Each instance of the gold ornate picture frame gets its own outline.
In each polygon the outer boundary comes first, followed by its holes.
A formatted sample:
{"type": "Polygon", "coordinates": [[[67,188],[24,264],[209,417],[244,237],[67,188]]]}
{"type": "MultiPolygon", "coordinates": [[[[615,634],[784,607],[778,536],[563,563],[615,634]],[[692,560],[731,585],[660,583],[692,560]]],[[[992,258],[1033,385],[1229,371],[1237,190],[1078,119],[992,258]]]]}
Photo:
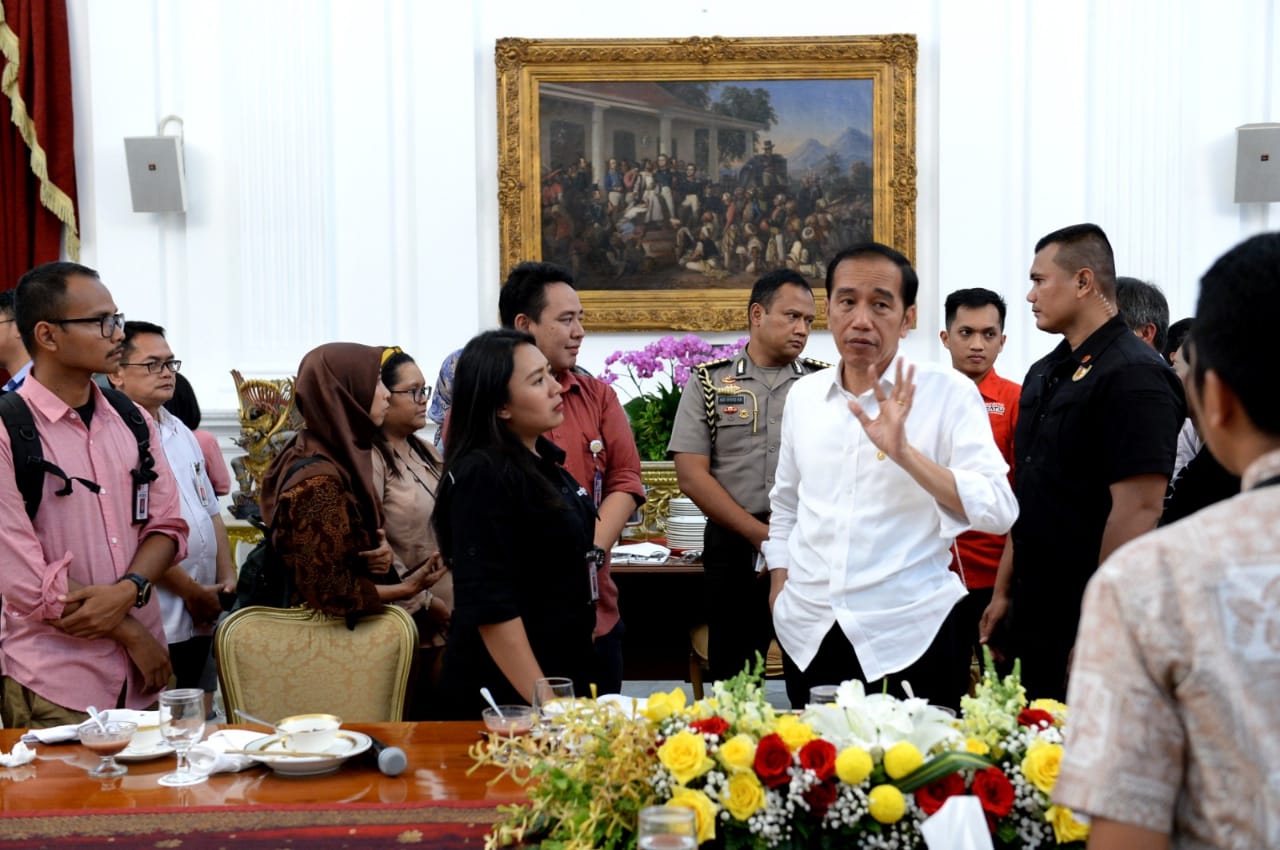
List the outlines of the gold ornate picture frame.
{"type": "Polygon", "coordinates": [[[915,73],[918,43],[912,34],[817,38],[695,38],[672,40],[500,40],[496,45],[501,272],[524,260],[546,259],[572,267],[591,330],[729,330],[744,326],[747,292],[756,278],[772,268],[793,268],[821,287],[827,257],[851,242],[872,238],[915,258],[915,73]]]}

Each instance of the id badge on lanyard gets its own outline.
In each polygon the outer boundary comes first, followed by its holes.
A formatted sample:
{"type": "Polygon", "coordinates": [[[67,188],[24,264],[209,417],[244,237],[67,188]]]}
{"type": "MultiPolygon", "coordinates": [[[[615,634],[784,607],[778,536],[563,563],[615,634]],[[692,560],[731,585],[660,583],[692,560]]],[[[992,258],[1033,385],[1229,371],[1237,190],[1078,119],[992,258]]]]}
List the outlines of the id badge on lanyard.
{"type": "Polygon", "coordinates": [[[593,469],[593,498],[594,506],[598,509],[603,499],[603,474],[599,454],[604,448],[604,442],[597,438],[590,441],[589,448],[592,455],[593,469]]]}

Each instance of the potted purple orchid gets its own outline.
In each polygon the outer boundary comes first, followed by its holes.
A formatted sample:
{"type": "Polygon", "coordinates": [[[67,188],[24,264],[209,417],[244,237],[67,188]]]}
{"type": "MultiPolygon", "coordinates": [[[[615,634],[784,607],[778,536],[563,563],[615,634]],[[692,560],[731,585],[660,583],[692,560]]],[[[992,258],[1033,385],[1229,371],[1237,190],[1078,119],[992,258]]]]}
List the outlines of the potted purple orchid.
{"type": "Polygon", "coordinates": [[[628,415],[641,459],[645,461],[664,461],[682,391],[694,368],[712,360],[733,356],[746,345],[746,337],[731,344],[716,346],[691,333],[683,337],[665,336],[638,349],[614,352],[606,358],[601,380],[612,385],[623,376],[629,378],[636,394],[622,405],[628,415]],[[646,390],[640,381],[657,377],[657,389],[646,390]]]}

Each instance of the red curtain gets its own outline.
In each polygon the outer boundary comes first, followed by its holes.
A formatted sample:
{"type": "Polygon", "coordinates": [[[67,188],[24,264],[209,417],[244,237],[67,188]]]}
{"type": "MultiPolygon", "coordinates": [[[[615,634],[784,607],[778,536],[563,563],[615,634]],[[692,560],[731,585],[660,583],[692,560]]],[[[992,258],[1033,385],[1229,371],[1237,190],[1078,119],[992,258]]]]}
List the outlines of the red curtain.
{"type": "Polygon", "coordinates": [[[73,120],[66,0],[0,0],[0,290],[13,288],[21,274],[35,265],[60,259],[64,227],[69,257],[79,259],[79,238],[77,226],[73,120]]]}

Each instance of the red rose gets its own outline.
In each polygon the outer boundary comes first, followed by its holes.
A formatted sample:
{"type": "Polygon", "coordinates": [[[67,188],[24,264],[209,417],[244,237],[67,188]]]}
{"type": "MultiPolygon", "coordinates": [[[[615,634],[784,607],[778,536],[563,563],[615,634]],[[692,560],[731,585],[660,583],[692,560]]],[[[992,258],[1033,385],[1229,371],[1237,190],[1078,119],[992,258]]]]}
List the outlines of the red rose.
{"type": "Polygon", "coordinates": [[[1018,725],[1037,728],[1046,727],[1050,727],[1054,725],[1054,719],[1051,713],[1044,710],[1027,708],[1022,710],[1019,714],[1017,719],[1018,725]]]}
{"type": "Polygon", "coordinates": [[[775,732],[762,738],[757,745],[753,768],[765,786],[772,788],[787,784],[790,778],[788,772],[792,762],[792,756],[786,745],[775,732]]]}
{"type": "Polygon", "coordinates": [[[1011,811],[1014,803],[1015,793],[1012,784],[1002,771],[996,767],[990,767],[978,772],[975,776],[972,785],[972,793],[978,797],[984,810],[997,817],[1007,816],[1011,811]]]}
{"type": "Polygon", "coordinates": [[[710,734],[723,737],[729,728],[728,722],[722,718],[717,716],[695,721],[690,724],[691,729],[701,734],[710,734]]]}
{"type": "Polygon", "coordinates": [[[838,795],[838,791],[835,783],[824,781],[808,789],[803,796],[813,814],[821,818],[835,801],[838,795]]]}
{"type": "Polygon", "coordinates": [[[801,767],[806,769],[813,770],[819,779],[825,782],[834,776],[837,751],[834,745],[827,741],[820,739],[814,739],[803,745],[798,754],[801,767]]]}
{"type": "Polygon", "coordinates": [[[965,783],[963,777],[958,773],[952,773],[922,787],[915,792],[916,802],[924,813],[930,816],[940,809],[947,798],[963,794],[965,790],[965,783]]]}

